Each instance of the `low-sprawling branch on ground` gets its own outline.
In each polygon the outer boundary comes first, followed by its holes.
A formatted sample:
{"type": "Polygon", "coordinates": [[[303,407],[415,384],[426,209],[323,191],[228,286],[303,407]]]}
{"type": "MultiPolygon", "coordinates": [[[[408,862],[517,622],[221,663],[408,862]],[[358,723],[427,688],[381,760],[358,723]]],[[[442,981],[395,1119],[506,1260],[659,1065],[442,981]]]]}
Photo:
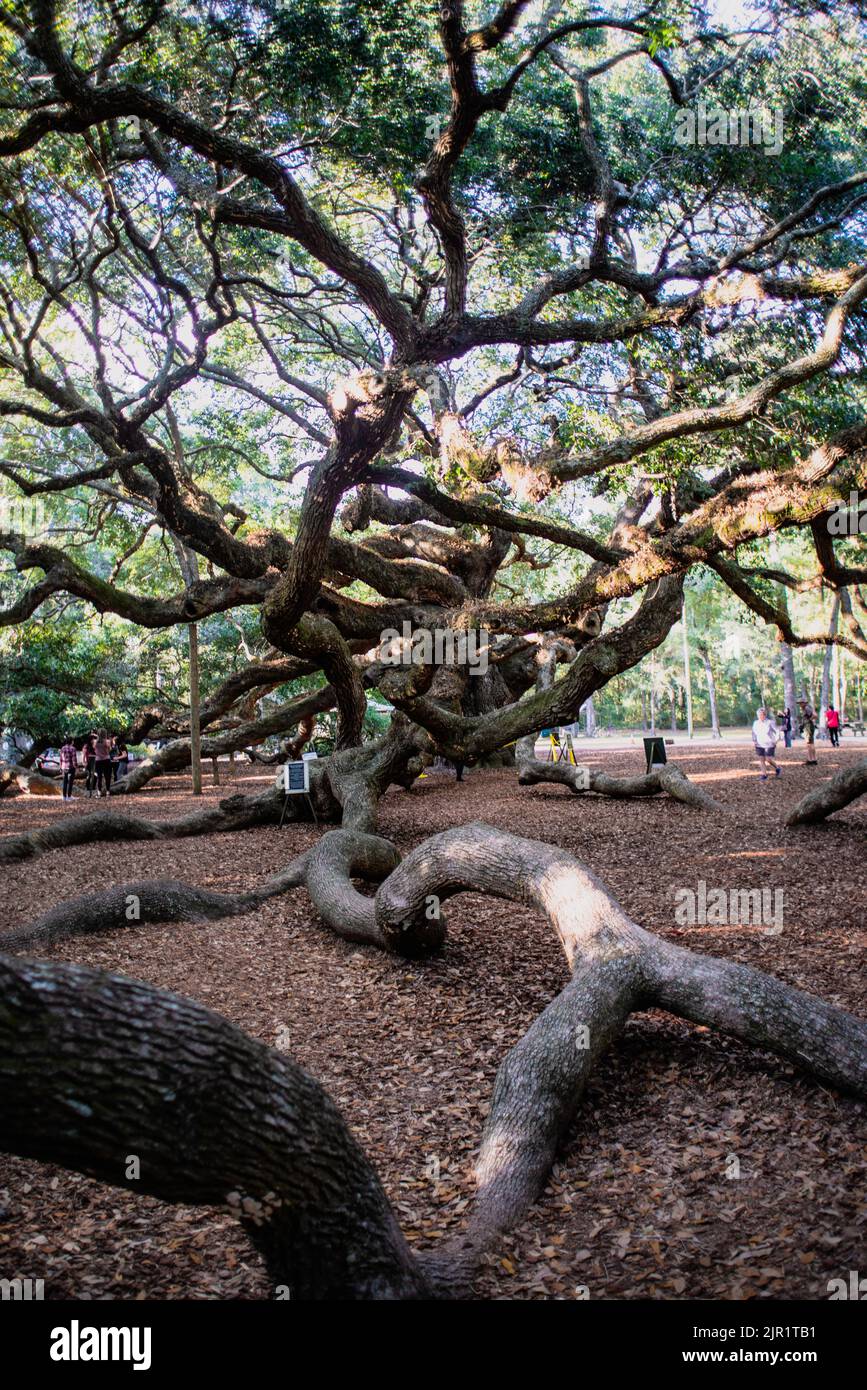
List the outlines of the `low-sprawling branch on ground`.
{"type": "Polygon", "coordinates": [[[650,773],[628,777],[619,777],[563,759],[556,761],[543,761],[535,756],[535,737],[531,735],[519,741],[516,748],[516,762],[519,784],[553,783],[566,786],[573,793],[591,792],[618,799],[651,796],[664,792],[673,798],[696,809],[720,811],[721,807],[710,795],[691,781],[676,764],[669,764],[653,769],[650,773]]]}
{"type": "Polygon", "coordinates": [[[862,759],[853,765],[843,768],[828,782],[808,792],[789,814],[785,823],[791,826],[817,823],[867,793],[867,759],[862,759]]]}
{"type": "MultiPolygon", "coordinates": [[[[432,1291],[454,1296],[467,1292],[483,1254],[524,1215],[544,1185],[596,1060],[617,1040],[631,1012],[657,1006],[780,1055],[826,1084],[867,1096],[867,1023],[750,967],[698,955],[660,940],[633,922],[592,873],[560,848],[473,823],[424,840],[400,863],[386,840],[353,831],[336,831],[258,892],[282,891],[301,876],[329,923],[353,938],[407,955],[442,945],[447,934],[442,914],[431,920],[428,907],[462,891],[485,893],[542,911],[559,937],[571,969],[571,980],[505,1058],[498,1072],[477,1166],[478,1192],[463,1234],[431,1256],[412,1257],[372,1170],[321,1090],[289,1063],[200,1007],[150,987],[74,966],[0,957],[0,1141],[8,1151],[63,1164],[123,1187],[127,1154],[142,1155],[142,1189],[165,1200],[230,1204],[267,1258],[271,1277],[299,1297],[410,1298],[432,1291]],[[357,892],[351,877],[383,878],[372,901],[357,892]],[[175,1101],[179,1091],[189,1098],[181,1110],[175,1101]]],[[[187,889],[190,915],[213,915],[218,896],[187,889]]],[[[164,909],[178,915],[179,885],[162,885],[164,909]]],[[[97,902],[100,912],[120,913],[125,905],[116,892],[97,902]]],[[[138,885],[138,894],[155,907],[160,886],[138,885]]]]}

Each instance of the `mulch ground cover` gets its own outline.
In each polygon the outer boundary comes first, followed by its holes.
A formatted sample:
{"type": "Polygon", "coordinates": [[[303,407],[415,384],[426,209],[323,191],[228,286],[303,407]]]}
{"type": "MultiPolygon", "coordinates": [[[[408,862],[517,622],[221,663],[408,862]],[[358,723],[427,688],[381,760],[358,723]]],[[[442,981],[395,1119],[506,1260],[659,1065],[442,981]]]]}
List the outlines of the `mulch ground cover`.
{"type": "MultiPolygon", "coordinates": [[[[539,1203],[485,1264],[476,1291],[487,1299],[826,1299],[828,1281],[865,1268],[865,1106],[812,1081],[781,1060],[655,1010],[635,1016],[594,1077],[569,1140],[539,1203]]],[[[125,974],[197,999],[264,1042],[285,1050],[328,1089],[378,1169],[410,1243],[427,1249],[459,1231],[473,1196],[472,1166],[498,1063],[568,978],[553,931],[532,911],[469,893],[447,903],[448,943],[439,958],[417,965],[339,940],[322,925],[301,889],[244,916],[204,925],[148,926],[58,943],[45,954],[125,974]]],[[[753,965],[854,1012],[866,1014],[867,797],[816,828],[785,829],[783,815],[806,790],[864,752],[860,742],[837,750],[819,748],[819,768],[805,767],[803,747],[782,754],[783,777],[760,784],[746,748],[698,748],[676,756],[685,772],[725,806],[725,816],[696,812],[663,798],[629,802],[572,796],[561,786],[518,787],[514,771],[471,771],[460,785],[449,774],[431,774],[407,792],[393,788],[380,805],[380,830],[404,852],[432,833],[475,819],[563,847],[591,866],[637,922],[685,947],[753,965]],[[674,893],[702,881],[710,887],[784,889],[784,930],[775,936],[757,924],[677,925],[674,893]]],[[[43,1278],[47,1299],[266,1298],[272,1295],[263,1266],[227,1210],[170,1206],[35,1162],[0,1155],[0,1277],[43,1278]]],[[[64,898],[147,877],[170,877],[226,892],[251,887],[314,841],[315,827],[287,826],[168,842],[84,845],[0,869],[0,932],[27,923],[64,898]]],[[[0,802],[0,835],[13,834],[106,805],[20,797],[0,802]]],[[[157,820],[191,810],[188,778],[167,777],[111,809],[157,820]]],[[[616,774],[642,770],[640,752],[593,749],[581,758],[616,774]]],[[[245,768],[233,783],[205,790],[205,801],[266,786],[271,774],[245,768]]]]}

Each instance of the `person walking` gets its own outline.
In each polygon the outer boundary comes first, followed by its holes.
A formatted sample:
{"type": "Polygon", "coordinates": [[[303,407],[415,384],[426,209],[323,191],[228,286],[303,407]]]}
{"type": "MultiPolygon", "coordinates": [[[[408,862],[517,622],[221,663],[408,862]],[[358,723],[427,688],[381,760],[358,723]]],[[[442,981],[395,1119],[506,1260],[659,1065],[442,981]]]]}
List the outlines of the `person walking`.
{"type": "Polygon", "coordinates": [[[783,733],[784,741],[784,746],[789,749],[792,745],[792,714],[789,707],[785,707],[778,718],[779,720],[779,727],[783,733]]]}
{"type": "Polygon", "coordinates": [[[805,697],[801,697],[798,701],[800,716],[801,728],[807,743],[807,756],[806,761],[807,765],[817,765],[817,760],[815,750],[816,713],[805,697]]]}
{"type": "Polygon", "coordinates": [[[95,763],[96,759],[95,748],[96,735],[93,731],[86,736],[82,749],[82,757],[85,774],[85,787],[88,798],[92,797],[95,786],[95,763]]]}
{"type": "Polygon", "coordinates": [[[59,758],[62,777],[62,798],[65,803],[73,800],[73,788],[76,772],[78,755],[71,734],[66,734],[60,750],[59,758]]]}
{"type": "Polygon", "coordinates": [[[830,703],[826,712],[826,725],[832,746],[839,747],[840,722],[840,717],[839,713],[830,703]]]}
{"type": "Polygon", "coordinates": [[[96,785],[98,797],[109,796],[112,780],[111,741],[106,730],[101,728],[97,733],[94,745],[96,785]]]}
{"type": "Polygon", "coordinates": [[[774,760],[776,744],[779,735],[777,728],[773,721],[768,719],[767,712],[763,707],[757,711],[757,717],[752,726],[752,739],[760,765],[760,780],[768,780],[768,775],[766,769],[768,764],[773,767],[776,778],[781,776],[781,769],[774,760]]]}

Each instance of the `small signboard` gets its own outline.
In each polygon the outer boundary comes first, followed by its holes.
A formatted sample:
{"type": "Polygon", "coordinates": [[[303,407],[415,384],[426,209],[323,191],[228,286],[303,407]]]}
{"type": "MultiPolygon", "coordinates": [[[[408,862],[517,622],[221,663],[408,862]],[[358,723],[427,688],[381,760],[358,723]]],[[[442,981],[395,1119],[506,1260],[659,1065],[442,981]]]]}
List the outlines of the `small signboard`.
{"type": "Polygon", "coordinates": [[[299,760],[295,761],[288,761],[283,767],[283,788],[286,795],[309,794],[309,764],[307,760],[299,760]]]}
{"type": "Polygon", "coordinates": [[[644,737],[643,741],[646,758],[646,772],[650,773],[654,766],[666,765],[667,761],[665,746],[666,740],[662,737],[644,737]]]}

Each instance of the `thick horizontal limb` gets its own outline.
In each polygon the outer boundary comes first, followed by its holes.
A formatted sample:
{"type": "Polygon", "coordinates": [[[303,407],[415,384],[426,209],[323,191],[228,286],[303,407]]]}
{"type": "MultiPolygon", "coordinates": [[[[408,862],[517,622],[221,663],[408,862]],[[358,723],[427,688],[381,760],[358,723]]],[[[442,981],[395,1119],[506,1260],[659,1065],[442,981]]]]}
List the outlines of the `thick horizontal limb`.
{"type": "Polygon", "coordinates": [[[817,823],[867,793],[867,757],[837,773],[831,781],[810,791],[797,805],[787,817],[786,824],[790,826],[817,823]]]}
{"type": "Polygon", "coordinates": [[[667,764],[647,774],[628,777],[614,777],[607,773],[571,763],[562,759],[556,762],[546,762],[534,757],[535,738],[530,736],[519,741],[516,751],[519,784],[526,785],[548,782],[567,786],[571,792],[578,794],[588,791],[615,798],[623,799],[656,795],[664,791],[674,799],[698,809],[720,811],[722,807],[697,785],[691,782],[676,764],[667,764]]]}
{"type": "Polygon", "coordinates": [[[0,957],[0,1148],[64,1166],[166,1201],[229,1207],[266,1259],[271,1279],[301,1299],[384,1299],[421,1297],[428,1291],[394,1218],[378,1177],[326,1093],[289,1059],[254,1040],[201,1005],[147,985],[78,966],[0,957]],[[140,1159],[140,1176],[132,1183],[126,1176],[131,1155],[140,1159]]]}

